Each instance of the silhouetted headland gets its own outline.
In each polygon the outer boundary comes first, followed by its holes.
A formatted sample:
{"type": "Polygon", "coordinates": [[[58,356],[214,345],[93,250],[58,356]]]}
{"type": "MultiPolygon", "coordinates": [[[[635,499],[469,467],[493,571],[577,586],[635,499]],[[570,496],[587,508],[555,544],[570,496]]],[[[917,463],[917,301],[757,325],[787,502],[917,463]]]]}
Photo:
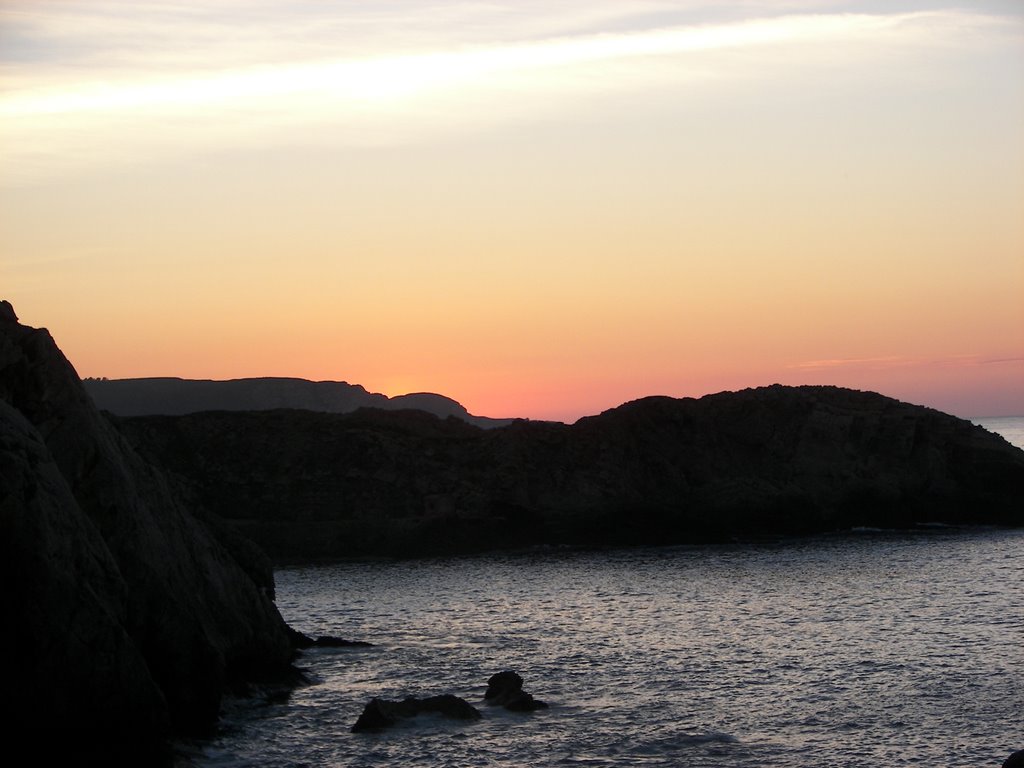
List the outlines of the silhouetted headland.
{"type": "Polygon", "coordinates": [[[234,521],[278,561],[373,555],[417,555],[545,545],[660,544],[720,541],[740,537],[811,534],[860,527],[911,528],[925,524],[1024,525],[1024,452],[969,421],[872,393],[832,387],[778,385],[692,399],[648,397],[572,424],[522,422],[484,431],[455,418],[441,419],[426,413],[363,409],[346,415],[303,411],[213,412],[122,420],[122,428],[135,445],[191,483],[196,499],[209,509],[234,521]]]}

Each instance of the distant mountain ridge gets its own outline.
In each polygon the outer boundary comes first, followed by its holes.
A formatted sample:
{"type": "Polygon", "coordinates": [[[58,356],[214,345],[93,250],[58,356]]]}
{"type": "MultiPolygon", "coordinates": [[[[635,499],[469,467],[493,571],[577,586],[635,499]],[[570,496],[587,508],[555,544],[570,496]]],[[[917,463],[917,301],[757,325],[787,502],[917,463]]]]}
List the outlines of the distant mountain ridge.
{"type": "Polygon", "coordinates": [[[300,378],[266,377],[225,380],[198,380],[173,377],[120,379],[85,379],[83,383],[98,407],[119,416],[178,415],[207,411],[259,411],[279,409],[295,409],[329,413],[349,413],[365,406],[385,410],[421,410],[442,418],[454,417],[484,429],[505,426],[515,420],[475,416],[454,399],[438,394],[422,392],[391,397],[378,393],[372,393],[361,386],[342,381],[312,381],[300,378]]]}

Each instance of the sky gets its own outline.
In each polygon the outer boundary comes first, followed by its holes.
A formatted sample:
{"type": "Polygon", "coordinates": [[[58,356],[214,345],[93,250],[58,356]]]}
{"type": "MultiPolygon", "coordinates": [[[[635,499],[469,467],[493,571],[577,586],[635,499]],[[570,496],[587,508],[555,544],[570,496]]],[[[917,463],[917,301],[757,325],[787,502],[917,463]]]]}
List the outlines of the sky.
{"type": "Polygon", "coordinates": [[[48,328],[82,377],[174,376],[214,379],[272,375],[347,381],[388,395],[431,390],[457,399],[475,414],[570,421],[646,395],[693,396],[771,384],[830,384],[871,390],[966,417],[1024,415],[1024,2],[1008,1],[527,0],[484,2],[417,0],[227,0],[199,2],[0,0],[0,292],[26,324],[48,328]]]}

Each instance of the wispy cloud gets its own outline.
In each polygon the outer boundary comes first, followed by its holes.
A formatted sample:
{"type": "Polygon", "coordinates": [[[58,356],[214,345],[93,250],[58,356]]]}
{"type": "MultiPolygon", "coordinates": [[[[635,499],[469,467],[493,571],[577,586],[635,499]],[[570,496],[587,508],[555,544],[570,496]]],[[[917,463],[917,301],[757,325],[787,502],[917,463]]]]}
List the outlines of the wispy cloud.
{"type": "Polygon", "coordinates": [[[129,76],[97,83],[86,80],[56,87],[9,92],[0,99],[0,117],[12,118],[91,111],[114,111],[162,107],[183,108],[233,104],[244,105],[288,95],[316,92],[330,98],[348,101],[386,101],[434,89],[456,87],[509,73],[545,70],[597,62],[799,42],[822,42],[877,35],[922,21],[933,21],[942,14],[864,15],[791,16],[719,25],[709,25],[551,39],[520,44],[406,55],[306,62],[173,77],[151,75],[141,81],[129,76]]]}
{"type": "MultiPolygon", "coordinates": [[[[376,56],[355,48],[347,55],[323,58],[333,38],[338,49],[359,36],[334,28],[310,36],[317,42],[299,46],[290,28],[275,45],[266,41],[267,27],[241,25],[237,44],[167,67],[165,45],[149,61],[137,42],[157,35],[154,19],[131,17],[112,35],[114,56],[89,48],[95,68],[57,69],[38,77],[24,60],[10,66],[0,98],[0,158],[12,176],[38,173],[206,147],[244,146],[277,141],[297,126],[331,127],[329,141],[343,145],[418,140],[435,132],[571,108],[569,95],[605,94],[619,90],[724,76],[735,62],[715,59],[716,52],[774,48],[776,65],[794,47],[869,43],[874,51],[886,42],[897,45],[951,37],[952,31],[1002,23],[990,17],[956,12],[792,15],[716,24],[696,24],[621,31],[641,18],[657,19],[667,4],[638,2],[629,18],[602,5],[599,11],[575,17],[578,28],[608,24],[612,32],[574,34],[522,42],[430,48],[431,34],[418,40],[411,34],[383,49],[405,51],[376,56]],[[252,65],[256,50],[262,51],[264,64],[252,65]]],[[[84,20],[66,4],[50,23],[37,12],[5,13],[4,24],[13,26],[25,52],[41,39],[60,38],[62,48],[87,50],[86,38],[99,19],[117,19],[125,4],[105,3],[84,20]]],[[[202,49],[229,19],[171,5],[177,27],[202,49]]],[[[541,31],[573,27],[567,17],[541,31]]],[[[357,14],[348,24],[371,23],[357,14]]],[[[329,26],[343,21],[319,19],[316,23],[329,26]]],[[[758,77],[748,66],[742,76],[758,77]]],[[[444,7],[431,7],[443,17],[444,7]]]]}
{"type": "Polygon", "coordinates": [[[813,370],[859,367],[867,367],[876,368],[915,365],[919,361],[898,356],[883,356],[881,357],[823,359],[799,362],[790,366],[790,368],[804,370],[813,370]]]}
{"type": "Polygon", "coordinates": [[[987,358],[978,359],[978,364],[983,365],[992,365],[1007,364],[1024,363],[1024,356],[1019,357],[1009,357],[987,358]]]}
{"type": "Polygon", "coordinates": [[[972,367],[999,364],[1011,364],[1024,362],[1024,357],[995,357],[976,355],[958,355],[938,358],[920,358],[900,356],[887,356],[856,358],[841,358],[804,361],[790,365],[789,369],[808,371],[815,371],[843,369],[880,370],[899,368],[920,367],[972,367]]]}

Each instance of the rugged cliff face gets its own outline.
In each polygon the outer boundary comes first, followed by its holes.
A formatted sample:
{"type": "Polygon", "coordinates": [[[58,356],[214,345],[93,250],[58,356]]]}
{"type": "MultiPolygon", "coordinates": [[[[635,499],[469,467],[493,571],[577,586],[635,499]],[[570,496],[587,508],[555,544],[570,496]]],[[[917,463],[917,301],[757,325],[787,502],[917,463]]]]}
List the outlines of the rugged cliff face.
{"type": "Polygon", "coordinates": [[[548,543],[678,543],[754,535],[812,533],[860,526],[909,527],[925,522],[1024,525],[1024,453],[996,435],[955,417],[874,394],[837,388],[775,386],[696,399],[646,398],[570,425],[521,422],[485,432],[454,419],[441,420],[424,413],[365,410],[343,415],[280,411],[257,413],[199,413],[186,416],[127,419],[121,425],[132,441],[187,479],[209,507],[234,520],[280,560],[367,554],[419,554],[548,543]]]}
{"type": "Polygon", "coordinates": [[[285,626],[272,601],[272,571],[245,543],[221,533],[213,521],[204,522],[183,506],[176,489],[161,472],[140,458],[93,404],[74,371],[46,331],[20,325],[8,302],[0,303],[0,507],[7,585],[14,585],[14,613],[7,618],[18,631],[5,633],[15,671],[8,699],[24,709],[14,717],[20,729],[36,732],[60,729],[80,755],[118,762],[131,750],[158,748],[167,735],[199,733],[213,726],[225,685],[250,675],[288,668],[291,650],[285,626]]]}
{"type": "Polygon", "coordinates": [[[37,430],[16,410],[0,400],[0,551],[7,588],[3,656],[8,662],[6,685],[8,713],[4,731],[39,745],[51,744],[53,730],[59,729],[61,743],[81,752],[87,765],[106,757],[104,742],[118,746],[112,763],[124,762],[129,756],[159,760],[160,742],[171,734],[166,700],[153,679],[140,649],[128,633],[128,588],[101,535],[81,509],[37,430]]]}

